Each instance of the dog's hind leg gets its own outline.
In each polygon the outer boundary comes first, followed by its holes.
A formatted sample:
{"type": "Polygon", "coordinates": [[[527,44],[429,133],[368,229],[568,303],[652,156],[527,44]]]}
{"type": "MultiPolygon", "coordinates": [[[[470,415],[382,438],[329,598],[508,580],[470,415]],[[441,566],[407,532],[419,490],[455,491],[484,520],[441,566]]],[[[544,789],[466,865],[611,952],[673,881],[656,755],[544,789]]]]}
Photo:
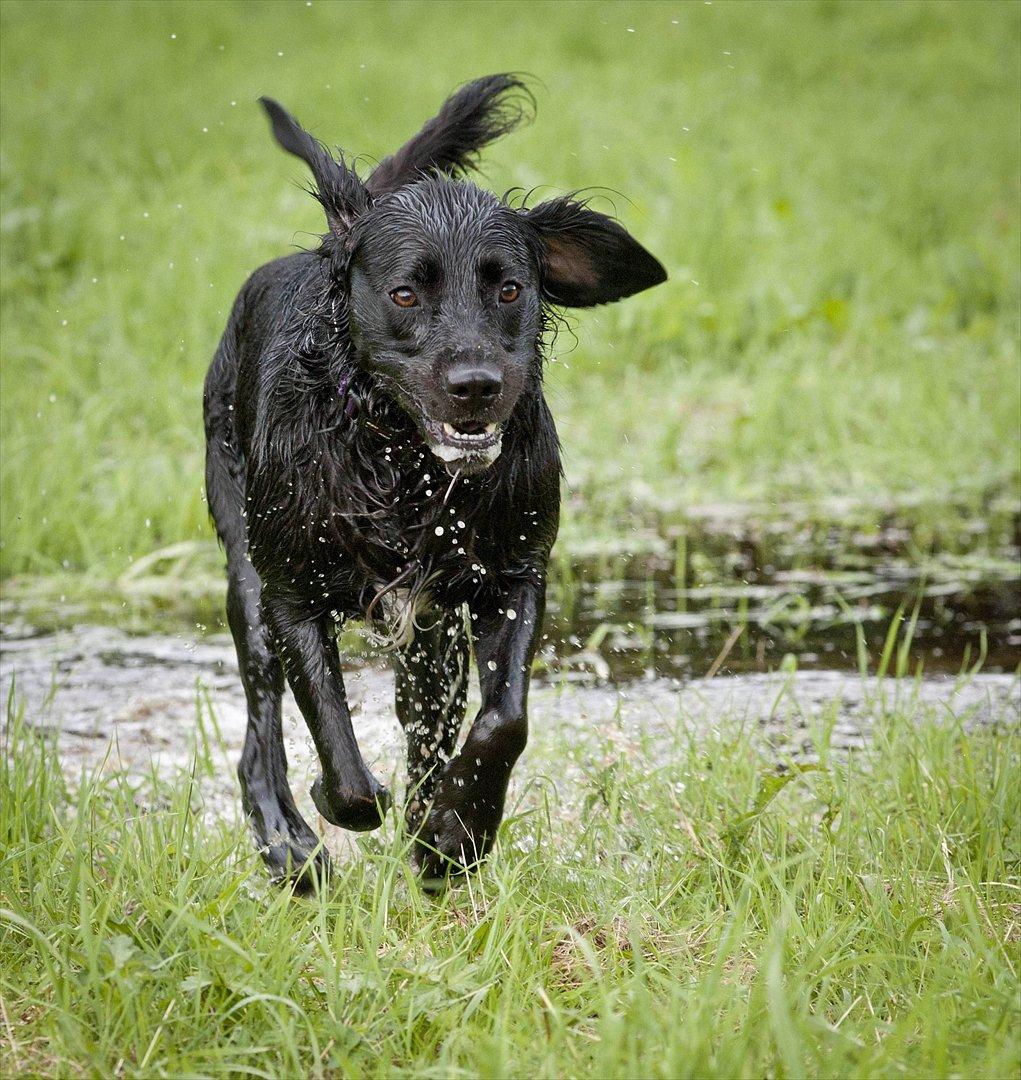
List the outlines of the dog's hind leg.
{"type": "Polygon", "coordinates": [[[229,414],[215,376],[225,374],[215,361],[206,386],[206,416],[207,438],[206,485],[210,512],[227,555],[227,615],[236,648],[248,712],[246,736],[238,771],[244,808],[263,858],[275,877],[294,877],[303,886],[311,885],[310,872],[322,877],[329,868],[328,858],[318,839],[296,807],[287,779],[287,763],[282,734],[281,704],[284,679],[282,669],[260,609],[262,583],[248,556],[243,511],[243,462],[233,443],[229,414]]]}
{"type": "Polygon", "coordinates": [[[303,877],[302,868],[310,859],[318,872],[329,871],[328,858],[318,839],[296,807],[287,779],[287,763],[282,734],[281,705],[284,675],[260,611],[261,581],[245,554],[234,561],[228,555],[228,620],[234,637],[248,709],[246,736],[238,771],[244,807],[262,856],[275,877],[303,877]]]}
{"type": "Polygon", "coordinates": [[[452,752],[465,715],[469,671],[468,640],[463,614],[459,611],[428,612],[425,618],[437,620],[426,629],[417,630],[410,644],[394,654],[396,712],[407,738],[408,788],[405,816],[407,831],[412,835],[418,832],[432,798],[437,777],[452,752]]]}

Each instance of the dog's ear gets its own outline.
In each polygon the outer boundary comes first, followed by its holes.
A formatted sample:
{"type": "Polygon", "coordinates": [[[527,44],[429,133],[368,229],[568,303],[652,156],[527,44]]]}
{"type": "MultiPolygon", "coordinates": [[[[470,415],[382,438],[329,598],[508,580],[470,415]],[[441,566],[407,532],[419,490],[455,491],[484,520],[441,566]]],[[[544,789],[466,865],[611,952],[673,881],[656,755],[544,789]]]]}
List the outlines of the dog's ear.
{"type": "Polygon", "coordinates": [[[269,117],[274,137],[283,149],[305,161],[313,175],[316,187],[315,195],[323,206],[331,232],[345,236],[355,216],[370,206],[370,194],[352,169],[348,168],[342,159],[336,160],[326,147],[301,127],[295,119],[274,100],[263,96],[259,100],[269,117]]]}
{"type": "Polygon", "coordinates": [[[506,134],[532,113],[534,104],[530,92],[517,76],[510,74],[495,74],[467,83],[446,100],[438,114],[426,123],[422,129],[390,157],[385,158],[368,178],[367,185],[373,194],[393,191],[433,169],[455,176],[466,172],[476,165],[478,152],[486,145],[506,134]]]}
{"type": "Polygon", "coordinates": [[[545,298],[553,304],[576,307],[587,307],[618,300],[663,282],[668,277],[663,266],[616,221],[569,197],[550,200],[522,213],[531,228],[539,251],[541,286],[545,298]]]}

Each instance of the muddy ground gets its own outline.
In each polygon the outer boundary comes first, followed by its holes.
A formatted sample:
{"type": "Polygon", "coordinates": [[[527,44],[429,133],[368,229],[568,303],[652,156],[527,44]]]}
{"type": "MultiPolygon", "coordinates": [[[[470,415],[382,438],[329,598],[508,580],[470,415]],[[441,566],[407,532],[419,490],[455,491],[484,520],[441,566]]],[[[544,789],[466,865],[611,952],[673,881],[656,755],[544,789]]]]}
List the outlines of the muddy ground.
{"type": "MultiPolygon", "coordinates": [[[[124,773],[142,780],[152,768],[169,778],[192,766],[196,753],[207,754],[215,767],[200,785],[203,814],[212,819],[236,819],[239,804],[233,771],[244,737],[245,711],[233,647],[227,637],[135,636],[96,625],[43,634],[10,625],[0,640],[0,683],[6,700],[11,689],[28,722],[55,735],[65,771],[72,780],[82,769],[124,773]]],[[[516,780],[519,792],[531,776],[554,775],[561,800],[571,801],[572,769],[549,766],[565,736],[575,745],[590,741],[592,755],[605,754],[608,745],[655,759],[667,753],[678,734],[706,734],[725,725],[742,725],[762,753],[811,758],[817,718],[835,717],[830,745],[851,750],[865,745],[883,709],[877,703],[907,703],[923,722],[944,722],[953,716],[969,724],[1016,723],[1021,705],[1021,685],[1013,674],[938,675],[917,681],[865,679],[851,672],[812,670],[795,673],[719,675],[711,679],[646,678],[616,686],[590,681],[536,680],[530,703],[532,738],[516,780]]],[[[357,733],[366,760],[380,777],[401,785],[403,739],[392,708],[393,679],[383,666],[350,667],[347,682],[357,733]]],[[[317,820],[306,793],[318,770],[309,738],[292,699],[285,700],[285,732],[294,793],[311,821],[317,820]]],[[[334,849],[345,847],[343,834],[326,826],[324,833],[334,849]]]]}

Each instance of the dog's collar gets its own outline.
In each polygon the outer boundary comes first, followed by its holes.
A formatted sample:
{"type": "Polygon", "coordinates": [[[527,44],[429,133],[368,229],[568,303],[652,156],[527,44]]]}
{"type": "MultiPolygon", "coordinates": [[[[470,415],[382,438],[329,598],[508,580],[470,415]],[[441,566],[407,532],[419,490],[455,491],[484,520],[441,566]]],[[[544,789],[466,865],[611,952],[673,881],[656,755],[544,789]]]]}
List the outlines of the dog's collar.
{"type": "Polygon", "coordinates": [[[357,410],[357,401],[349,393],[350,386],[353,376],[352,372],[346,372],[341,379],[338,388],[339,395],[344,401],[344,413],[347,418],[352,418],[355,414],[357,410]]]}
{"type": "MultiPolygon", "coordinates": [[[[358,411],[358,400],[349,393],[350,385],[354,376],[352,372],[347,372],[342,376],[338,385],[338,394],[344,402],[343,410],[345,418],[349,420],[353,419],[358,411]]],[[[386,434],[383,430],[364,417],[360,421],[380,435],[386,434]]]]}

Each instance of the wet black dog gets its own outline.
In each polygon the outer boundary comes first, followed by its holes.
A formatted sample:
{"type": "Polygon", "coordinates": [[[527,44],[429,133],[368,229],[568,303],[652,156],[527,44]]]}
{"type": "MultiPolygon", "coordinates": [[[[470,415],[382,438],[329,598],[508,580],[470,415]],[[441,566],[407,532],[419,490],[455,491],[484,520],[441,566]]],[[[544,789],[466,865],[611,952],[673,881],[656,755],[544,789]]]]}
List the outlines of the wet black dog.
{"type": "Polygon", "coordinates": [[[342,621],[359,616],[384,629],[393,645],[397,715],[407,734],[409,785],[406,825],[416,837],[415,859],[427,880],[475,865],[490,848],[500,820],[511,769],[527,742],[526,701],[531,663],[543,619],[546,565],[558,526],[560,464],[556,431],[542,392],[543,340],[553,306],[589,306],[619,299],[665,280],[664,269],[619,225],[569,196],[518,209],[462,179],[479,149],[516,125],[530,99],[518,79],[500,74],[468,84],[414,137],[363,181],[272,101],[263,99],[277,142],[309,164],[329,228],[318,250],[284,257],[257,270],[239,293],[206,380],[207,496],[227,557],[229,617],[248,703],[248,729],[239,772],[245,808],[266,862],[275,873],[304,881],[328,862],[290,794],[281,729],[281,697],[285,676],[313,737],[323,770],[311,796],[326,820],[352,830],[378,827],[391,799],[364,764],[353,733],[334,636],[342,621]],[[458,754],[453,752],[465,711],[470,637],[478,669],[482,706],[458,754]]]}

